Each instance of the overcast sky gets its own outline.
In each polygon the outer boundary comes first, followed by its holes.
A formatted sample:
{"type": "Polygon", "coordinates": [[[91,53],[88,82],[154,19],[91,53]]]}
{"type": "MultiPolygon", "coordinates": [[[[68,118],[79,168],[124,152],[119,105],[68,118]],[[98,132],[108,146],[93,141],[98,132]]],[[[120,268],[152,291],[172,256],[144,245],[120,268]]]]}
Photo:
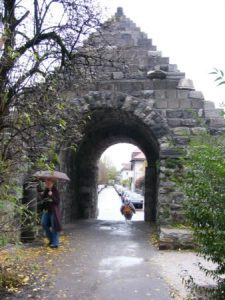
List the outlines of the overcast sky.
{"type": "MultiPolygon", "coordinates": [[[[107,15],[111,17],[119,6],[123,7],[125,15],[134,21],[143,32],[147,33],[149,38],[152,38],[154,44],[163,55],[170,57],[170,63],[178,65],[179,70],[186,73],[186,78],[193,79],[195,88],[203,92],[205,99],[213,101],[218,107],[221,102],[225,101],[225,86],[216,87],[213,76],[208,74],[216,67],[225,70],[225,39],[224,35],[225,23],[225,0],[127,0],[98,0],[102,7],[107,7],[107,15]]],[[[120,146],[111,147],[107,152],[113,162],[118,166],[121,160],[130,157],[131,146],[120,146]]]]}

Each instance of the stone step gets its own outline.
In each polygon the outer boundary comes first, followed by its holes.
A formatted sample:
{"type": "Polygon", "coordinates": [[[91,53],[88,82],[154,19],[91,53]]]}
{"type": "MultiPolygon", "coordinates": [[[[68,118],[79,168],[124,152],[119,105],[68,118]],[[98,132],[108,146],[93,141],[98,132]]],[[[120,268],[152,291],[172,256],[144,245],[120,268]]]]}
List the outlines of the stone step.
{"type": "Polygon", "coordinates": [[[159,249],[162,250],[166,250],[187,249],[191,249],[195,248],[195,243],[193,235],[193,233],[190,229],[186,228],[182,229],[178,228],[166,227],[162,227],[160,228],[159,239],[159,249]]]}

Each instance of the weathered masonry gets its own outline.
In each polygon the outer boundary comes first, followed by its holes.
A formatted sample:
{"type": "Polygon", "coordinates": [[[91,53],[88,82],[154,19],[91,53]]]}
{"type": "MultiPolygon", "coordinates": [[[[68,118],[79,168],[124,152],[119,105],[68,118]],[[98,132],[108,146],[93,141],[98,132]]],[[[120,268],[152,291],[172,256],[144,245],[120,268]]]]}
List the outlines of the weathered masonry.
{"type": "Polygon", "coordinates": [[[168,57],[163,57],[147,36],[130,20],[124,15],[122,9],[118,8],[117,12],[113,18],[107,22],[110,26],[103,27],[101,34],[95,33],[89,38],[99,44],[103,38],[109,42],[108,54],[117,53],[127,62],[118,70],[109,67],[104,73],[100,74],[98,82],[85,91],[78,97],[75,91],[70,90],[71,99],[77,104],[80,114],[89,115],[90,119],[86,124],[83,137],[80,142],[76,154],[71,151],[62,154],[61,169],[67,172],[72,179],[70,184],[66,187],[62,196],[64,200],[63,214],[65,222],[80,218],[95,218],[97,211],[97,163],[103,151],[109,146],[119,142],[131,142],[138,146],[145,153],[148,163],[146,170],[145,189],[145,221],[151,221],[156,222],[160,225],[164,225],[182,222],[183,218],[182,202],[184,197],[177,189],[171,178],[177,170],[174,163],[188,142],[191,136],[207,130],[213,134],[220,131],[225,133],[225,123],[220,110],[215,108],[213,102],[205,101],[202,92],[195,90],[191,81],[185,78],[185,74],[179,71],[176,65],[169,63],[168,57]]]}

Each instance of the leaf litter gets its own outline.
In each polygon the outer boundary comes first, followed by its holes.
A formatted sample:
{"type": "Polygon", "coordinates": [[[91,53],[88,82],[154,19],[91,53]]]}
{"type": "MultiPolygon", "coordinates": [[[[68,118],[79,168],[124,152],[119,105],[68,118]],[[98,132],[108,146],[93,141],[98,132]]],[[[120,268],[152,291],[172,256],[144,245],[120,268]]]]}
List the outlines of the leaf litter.
{"type": "MultiPolygon", "coordinates": [[[[55,267],[55,263],[63,263],[64,259],[63,253],[68,252],[70,248],[70,240],[69,236],[61,235],[60,240],[60,247],[56,249],[49,248],[47,239],[43,239],[43,243],[40,245],[31,244],[27,245],[17,245],[6,249],[0,250],[0,299],[11,299],[11,295],[18,295],[26,292],[27,299],[40,299],[39,293],[46,288],[55,288],[54,282],[48,280],[50,275],[53,276],[61,270],[55,267]]],[[[61,297],[65,298],[66,294],[61,292],[61,297]]],[[[49,298],[41,296],[41,299],[47,299],[49,298]]]]}

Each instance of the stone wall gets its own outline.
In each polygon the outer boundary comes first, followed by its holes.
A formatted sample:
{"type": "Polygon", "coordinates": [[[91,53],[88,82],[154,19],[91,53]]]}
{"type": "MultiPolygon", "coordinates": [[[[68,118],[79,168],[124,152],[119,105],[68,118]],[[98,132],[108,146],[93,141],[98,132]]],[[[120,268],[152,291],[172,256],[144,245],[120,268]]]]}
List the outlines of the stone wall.
{"type": "Polygon", "coordinates": [[[117,142],[131,142],[140,147],[147,157],[149,167],[146,173],[146,195],[145,220],[157,221],[159,225],[165,225],[184,222],[183,203],[183,195],[177,189],[172,179],[179,169],[178,159],[192,136],[202,132],[208,131],[212,133],[225,132],[225,123],[220,110],[215,108],[212,102],[205,101],[202,92],[195,90],[191,81],[185,81],[185,74],[179,71],[176,65],[169,63],[169,59],[161,54],[146,35],[130,20],[119,9],[114,17],[103,26],[100,33],[94,33],[84,45],[83,51],[91,45],[98,45],[107,41],[107,58],[113,59],[117,58],[115,66],[106,66],[97,72],[97,81],[81,91],[73,90],[73,83],[67,92],[71,97],[71,104],[76,105],[80,114],[90,117],[82,133],[83,137],[78,145],[78,150],[75,155],[69,151],[62,156],[62,169],[68,172],[72,181],[65,192],[64,215],[66,220],[79,218],[90,218],[96,216],[97,198],[96,184],[97,180],[97,162],[104,150],[109,146],[117,142]]]}

